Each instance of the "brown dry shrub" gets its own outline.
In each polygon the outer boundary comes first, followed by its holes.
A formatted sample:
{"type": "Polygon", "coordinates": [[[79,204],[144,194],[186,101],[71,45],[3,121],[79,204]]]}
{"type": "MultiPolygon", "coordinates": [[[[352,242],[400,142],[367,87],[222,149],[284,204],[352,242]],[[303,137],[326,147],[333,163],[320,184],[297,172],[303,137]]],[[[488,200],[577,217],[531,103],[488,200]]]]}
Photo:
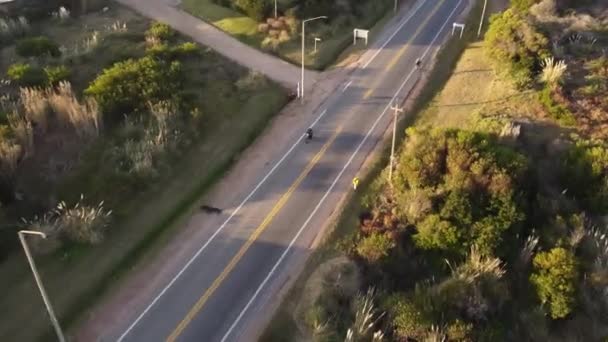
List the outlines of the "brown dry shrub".
{"type": "Polygon", "coordinates": [[[102,125],[101,114],[97,102],[91,98],[87,98],[83,103],[79,102],[72,90],[70,83],[66,82],[61,82],[56,90],[47,90],[47,95],[50,106],[57,117],[65,126],[71,125],[75,130],[79,137],[84,138],[93,138],[98,136],[102,125]]]}

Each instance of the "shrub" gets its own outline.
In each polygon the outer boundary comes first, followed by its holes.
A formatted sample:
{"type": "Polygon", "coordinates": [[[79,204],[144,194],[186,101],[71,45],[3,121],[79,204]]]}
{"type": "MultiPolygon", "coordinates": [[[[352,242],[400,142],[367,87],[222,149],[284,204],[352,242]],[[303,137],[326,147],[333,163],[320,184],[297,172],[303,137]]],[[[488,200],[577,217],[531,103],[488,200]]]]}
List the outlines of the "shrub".
{"type": "Polygon", "coordinates": [[[459,244],[460,233],[457,228],[449,222],[443,220],[437,215],[430,215],[417,226],[417,232],[414,236],[414,241],[419,248],[426,249],[436,249],[449,250],[457,248],[459,244]]]}
{"type": "Polygon", "coordinates": [[[171,39],[175,36],[175,32],[167,23],[157,22],[153,22],[149,29],[145,32],[146,37],[154,38],[161,41],[167,41],[171,39]]]}
{"type": "Polygon", "coordinates": [[[395,243],[388,234],[375,232],[370,235],[362,239],[358,244],[356,249],[358,254],[364,259],[368,262],[372,263],[377,262],[389,255],[391,249],[395,247],[395,243]]]}
{"type": "Polygon", "coordinates": [[[143,110],[148,103],[174,98],[178,92],[181,79],[181,65],[177,61],[169,63],[148,56],[136,60],[132,59],[117,63],[102,72],[89,86],[85,91],[85,94],[92,96],[97,100],[103,112],[117,116],[136,110],[143,110]]]}
{"type": "Polygon", "coordinates": [[[384,305],[390,315],[397,336],[404,339],[419,339],[425,336],[427,330],[431,327],[432,321],[428,313],[418,307],[412,300],[400,295],[394,295],[389,297],[384,305]]]}
{"type": "Polygon", "coordinates": [[[57,84],[62,81],[66,81],[70,77],[71,73],[68,67],[61,65],[63,66],[58,66],[52,67],[54,66],[45,67],[44,70],[47,78],[48,84],[53,85],[57,84]]]}
{"type": "Polygon", "coordinates": [[[595,214],[605,214],[608,210],[608,150],[602,142],[588,141],[581,140],[567,150],[563,159],[563,164],[560,177],[562,182],[570,194],[574,196],[586,210],[588,210],[595,214]]]}
{"type": "Polygon", "coordinates": [[[174,47],[174,49],[175,53],[179,56],[190,56],[197,55],[200,53],[200,49],[198,45],[192,42],[186,42],[174,47]]]}
{"type": "Polygon", "coordinates": [[[104,208],[103,201],[96,206],[89,206],[83,203],[83,197],[81,196],[80,201],[73,206],[69,206],[64,202],[60,202],[54,211],[57,218],[57,224],[60,230],[61,235],[72,242],[94,244],[101,242],[104,237],[104,232],[107,227],[112,211],[104,208]]]}
{"type": "Polygon", "coordinates": [[[523,87],[529,85],[532,80],[533,74],[538,71],[541,59],[549,56],[547,48],[548,46],[548,40],[529,23],[524,16],[516,11],[509,9],[502,13],[491,16],[490,25],[485,37],[485,46],[486,52],[495,63],[498,70],[509,74],[516,82],[518,86],[523,87]]]}
{"type": "Polygon", "coordinates": [[[263,20],[266,16],[270,7],[269,0],[235,0],[234,5],[250,17],[257,21],[263,20]]]}
{"type": "Polygon", "coordinates": [[[539,93],[538,97],[539,101],[547,111],[552,118],[556,120],[561,124],[565,126],[572,126],[576,124],[576,121],[572,113],[566,106],[556,102],[553,98],[552,91],[551,87],[544,87],[539,93]]]}
{"type": "Polygon", "coordinates": [[[16,50],[19,55],[23,57],[38,57],[47,55],[49,56],[56,57],[60,56],[59,46],[48,38],[43,36],[36,37],[27,38],[17,41],[16,50]]]}
{"type": "Polygon", "coordinates": [[[547,252],[541,252],[534,257],[533,263],[535,271],[530,278],[542,303],[548,305],[551,317],[555,319],[566,317],[573,309],[575,302],[576,283],[578,276],[578,263],[573,253],[561,247],[556,247],[547,252]]]}
{"type": "Polygon", "coordinates": [[[31,65],[26,63],[16,63],[11,65],[8,69],[7,74],[9,78],[20,86],[25,87],[41,87],[46,85],[48,81],[47,76],[43,69],[31,65]]]}

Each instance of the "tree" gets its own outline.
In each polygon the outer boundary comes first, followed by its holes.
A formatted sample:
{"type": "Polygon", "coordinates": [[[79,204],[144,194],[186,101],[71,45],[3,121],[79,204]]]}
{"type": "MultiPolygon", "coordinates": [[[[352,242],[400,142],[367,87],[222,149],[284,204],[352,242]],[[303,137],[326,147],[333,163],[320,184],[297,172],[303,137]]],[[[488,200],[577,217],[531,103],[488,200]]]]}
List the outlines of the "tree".
{"type": "Polygon", "coordinates": [[[530,278],[542,303],[548,305],[550,314],[552,318],[557,319],[566,317],[572,311],[575,304],[575,295],[576,291],[575,282],[578,277],[578,262],[572,252],[561,247],[556,247],[547,252],[542,252],[536,255],[533,260],[534,272],[530,278]]]}

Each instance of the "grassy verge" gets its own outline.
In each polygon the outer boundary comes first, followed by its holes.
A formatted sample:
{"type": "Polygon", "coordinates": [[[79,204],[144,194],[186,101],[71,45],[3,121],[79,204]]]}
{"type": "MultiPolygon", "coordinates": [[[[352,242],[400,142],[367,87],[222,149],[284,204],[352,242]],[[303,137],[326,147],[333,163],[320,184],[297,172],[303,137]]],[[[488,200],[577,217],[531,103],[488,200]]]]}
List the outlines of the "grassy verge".
{"type": "MultiPolygon", "coordinates": [[[[334,63],[342,53],[352,43],[352,27],[365,29],[374,27],[377,22],[388,19],[392,16],[392,0],[374,0],[365,2],[361,5],[360,12],[366,14],[346,25],[336,23],[345,18],[331,18],[333,23],[327,24],[319,22],[307,26],[307,52],[305,56],[305,63],[306,67],[318,70],[323,70],[334,63]],[[317,53],[313,52],[314,37],[322,38],[317,53]]],[[[182,7],[189,13],[204,20],[245,43],[259,49],[263,49],[262,44],[265,35],[258,32],[258,22],[251,18],[232,9],[217,5],[210,0],[183,0],[182,7]]],[[[298,36],[294,35],[290,40],[280,45],[274,50],[264,49],[289,62],[299,65],[301,61],[301,45],[298,36]]]]}
{"type": "MultiPolygon", "coordinates": [[[[374,191],[371,187],[372,182],[384,171],[390,157],[390,145],[386,142],[382,150],[376,159],[372,161],[370,170],[362,180],[361,188],[348,199],[338,219],[329,232],[327,237],[318,249],[311,255],[304,268],[278,309],[272,321],[262,336],[261,341],[293,341],[298,333],[296,322],[292,319],[294,311],[301,298],[306,281],[315,270],[326,261],[343,254],[340,247],[340,243],[353,233],[358,225],[358,216],[362,211],[362,200],[365,196],[374,191]]],[[[455,69],[460,57],[470,43],[476,39],[476,32],[468,30],[462,39],[449,39],[437,55],[437,60],[425,83],[415,99],[410,109],[399,123],[398,139],[402,140],[405,133],[405,128],[416,122],[432,104],[434,99],[442,90],[455,69]]],[[[467,27],[473,27],[474,19],[479,17],[481,10],[479,1],[468,16],[467,27]]]]}
{"type": "MultiPolygon", "coordinates": [[[[151,180],[133,180],[116,171],[118,166],[108,161],[122,145],[117,136],[123,128],[122,121],[107,129],[90,147],[76,146],[80,143],[72,138],[72,146],[84,150],[73,167],[58,182],[43,184],[44,161],[29,164],[30,179],[38,179],[35,184],[25,180],[31,192],[44,199],[55,196],[60,199],[78,197],[81,192],[89,199],[102,200],[114,211],[115,217],[103,243],[91,246],[70,245],[52,254],[36,256],[36,261],[49,296],[64,328],[69,330],[78,320],[84,317],[88,308],[119,282],[120,278],[158,248],[177,231],[195,203],[224,173],[243,150],[255,139],[287,101],[286,90],[202,47],[199,56],[183,60],[182,64],[186,71],[182,89],[185,95],[200,112],[200,116],[186,115],[178,119],[188,120],[190,130],[183,134],[183,147],[165,155],[166,160],[159,160],[159,174],[151,180]]],[[[70,48],[91,37],[93,30],[101,30],[99,45],[68,63],[74,71],[70,80],[78,93],[102,70],[118,60],[139,57],[144,54],[143,33],[149,26],[149,21],[120,6],[113,6],[112,10],[88,15],[59,24],[51,21],[35,22],[32,34],[44,34],[70,48]],[[127,32],[106,32],[107,26],[126,23],[127,32]]],[[[3,315],[0,321],[0,341],[56,340],[24,257],[17,244],[15,249],[0,265],[0,290],[3,294],[0,304],[9,315],[3,315]]],[[[11,45],[0,49],[0,73],[18,58],[11,45]]],[[[54,144],[41,144],[40,158],[48,155],[55,157],[62,152],[53,150],[54,144]]],[[[139,129],[145,124],[136,120],[132,127],[139,129]]]]}

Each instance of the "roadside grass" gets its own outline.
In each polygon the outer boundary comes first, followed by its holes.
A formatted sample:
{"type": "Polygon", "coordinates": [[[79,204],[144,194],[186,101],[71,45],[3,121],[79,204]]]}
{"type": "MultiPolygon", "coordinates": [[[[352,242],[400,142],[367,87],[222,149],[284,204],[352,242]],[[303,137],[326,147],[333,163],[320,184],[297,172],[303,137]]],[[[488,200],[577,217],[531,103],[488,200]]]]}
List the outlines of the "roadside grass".
{"type": "MultiPolygon", "coordinates": [[[[306,67],[318,70],[323,70],[333,64],[347,47],[352,44],[352,31],[354,27],[365,29],[374,27],[376,23],[384,19],[392,17],[392,0],[368,0],[361,4],[360,12],[366,14],[362,18],[358,18],[348,26],[336,24],[325,24],[322,20],[306,26],[306,53],[304,57],[306,67]],[[315,37],[321,38],[316,54],[313,47],[315,37]]],[[[265,36],[258,32],[258,22],[247,16],[235,10],[214,4],[211,0],[183,0],[181,5],[184,10],[233,36],[244,43],[273,54],[291,63],[301,65],[301,42],[298,34],[294,36],[287,42],[280,45],[276,51],[262,49],[262,42],[265,36]]],[[[287,0],[278,3],[290,4],[287,0]]],[[[337,21],[345,18],[330,18],[337,21]]]]}
{"type": "MultiPolygon", "coordinates": [[[[260,341],[284,342],[298,340],[298,325],[294,320],[294,313],[298,304],[302,300],[303,290],[307,280],[314,271],[323,263],[336,257],[344,255],[343,246],[348,243],[349,239],[359,225],[359,214],[364,211],[363,202],[364,198],[375,191],[372,186],[375,180],[387,173],[387,167],[390,155],[390,141],[385,139],[382,149],[370,163],[370,168],[367,174],[363,175],[359,189],[356,193],[350,193],[338,218],[329,229],[326,237],[317,249],[312,252],[303,269],[288,291],[270,323],[266,328],[260,341]]],[[[460,61],[462,70],[470,70],[471,63],[460,58],[466,52],[479,50],[476,33],[470,29],[465,32],[463,39],[449,39],[438,53],[435,64],[419,93],[414,99],[411,107],[398,123],[397,140],[403,141],[406,128],[412,125],[436,123],[445,118],[449,113],[448,107],[432,107],[437,103],[444,101],[451,101],[458,96],[457,92],[448,90],[444,100],[441,94],[444,88],[450,89],[459,85],[455,83],[448,86],[452,74],[459,66],[460,61]]],[[[470,13],[467,20],[467,27],[474,27],[473,23],[480,15],[482,2],[478,1],[470,13]]],[[[452,119],[459,124],[468,121],[464,114],[459,114],[457,118],[452,119]]],[[[477,98],[471,92],[470,98],[477,98]]],[[[462,79],[457,81],[462,84],[462,79]]]]}
{"type": "MultiPolygon", "coordinates": [[[[237,157],[262,131],[271,119],[288,102],[285,90],[272,82],[266,81],[253,89],[235,89],[234,81],[247,77],[248,71],[202,46],[201,56],[182,62],[187,71],[184,90],[200,110],[203,120],[190,146],[175,155],[168,156],[162,174],[142,191],[138,190],[139,185],[120,183],[125,179],[108,176],[116,166],[104,162],[103,155],[113,143],[113,133],[109,131],[88,148],[82,158],[66,179],[49,189],[61,195],[60,199],[78,197],[82,192],[88,197],[104,199],[108,207],[115,211],[115,219],[103,243],[92,246],[69,246],[49,255],[35,257],[47,291],[63,328],[69,331],[79,320],[85,318],[87,309],[120,282],[121,277],[160,247],[178,230],[200,198],[229,168],[237,157]]],[[[72,19],[66,24],[48,26],[43,23],[35,29],[63,44],[78,42],[117,20],[127,23],[128,33],[112,33],[110,40],[103,40],[92,53],[74,60],[71,66],[74,71],[71,80],[79,93],[103,68],[112,64],[118,59],[136,57],[143,52],[144,47],[134,42],[143,39],[143,31],[149,26],[149,21],[116,4],[109,12],[88,15],[82,19],[72,19]],[[80,20],[87,20],[86,29],[80,20]]],[[[0,303],[6,313],[0,321],[0,341],[15,341],[56,340],[28,266],[21,250],[16,250],[0,264],[0,290],[3,294],[0,303]]],[[[0,49],[0,70],[4,70],[16,58],[13,48],[0,49]]],[[[48,189],[36,189],[41,193],[48,189]]]]}

